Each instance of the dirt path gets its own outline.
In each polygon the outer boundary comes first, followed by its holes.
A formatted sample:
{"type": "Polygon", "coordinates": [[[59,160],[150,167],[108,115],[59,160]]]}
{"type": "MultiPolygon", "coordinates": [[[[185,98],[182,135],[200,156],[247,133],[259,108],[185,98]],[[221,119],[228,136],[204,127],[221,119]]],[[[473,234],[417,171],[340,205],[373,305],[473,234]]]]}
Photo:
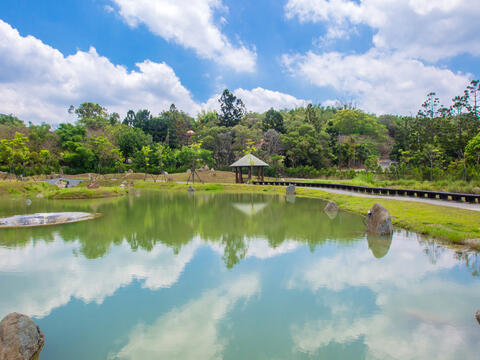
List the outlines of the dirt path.
{"type": "Polygon", "coordinates": [[[332,193],[351,195],[361,197],[375,198],[396,200],[416,202],[431,204],[436,205],[470,210],[475,211],[480,211],[480,204],[473,204],[462,202],[449,201],[432,199],[401,196],[377,195],[371,195],[358,192],[326,188],[319,188],[303,187],[301,188],[312,189],[332,193]]]}

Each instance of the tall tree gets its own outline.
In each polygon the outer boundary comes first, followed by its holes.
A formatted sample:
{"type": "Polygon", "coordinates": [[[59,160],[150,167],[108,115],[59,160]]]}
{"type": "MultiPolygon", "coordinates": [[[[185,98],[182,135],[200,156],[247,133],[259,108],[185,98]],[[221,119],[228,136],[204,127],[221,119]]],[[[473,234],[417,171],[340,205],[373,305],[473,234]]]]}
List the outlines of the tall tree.
{"type": "Polygon", "coordinates": [[[283,116],[280,112],[275,110],[272,108],[266,112],[262,122],[262,126],[264,131],[271,129],[275,130],[279,133],[283,133],[285,132],[283,116]]]}
{"type": "Polygon", "coordinates": [[[222,94],[219,100],[221,111],[219,117],[219,122],[221,126],[230,127],[237,125],[242,117],[246,114],[246,109],[244,103],[227,89],[225,89],[222,94]]]}

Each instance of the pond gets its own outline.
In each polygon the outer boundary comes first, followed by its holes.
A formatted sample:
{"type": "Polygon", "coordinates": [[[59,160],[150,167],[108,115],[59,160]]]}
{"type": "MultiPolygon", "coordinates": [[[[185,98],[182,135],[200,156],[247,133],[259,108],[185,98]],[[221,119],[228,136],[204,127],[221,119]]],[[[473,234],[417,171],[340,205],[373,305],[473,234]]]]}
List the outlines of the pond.
{"type": "Polygon", "coordinates": [[[480,304],[479,258],[473,253],[460,253],[444,248],[413,233],[397,230],[391,238],[366,237],[362,217],[344,211],[329,217],[322,210],[326,203],[319,200],[256,194],[169,193],[144,191],[122,198],[81,201],[54,201],[35,199],[29,207],[24,200],[0,200],[0,216],[57,211],[104,213],[103,217],[91,221],[50,227],[0,230],[0,318],[13,311],[31,315],[47,337],[40,359],[383,359],[477,359],[480,351],[480,326],[473,317],[480,304]]]}

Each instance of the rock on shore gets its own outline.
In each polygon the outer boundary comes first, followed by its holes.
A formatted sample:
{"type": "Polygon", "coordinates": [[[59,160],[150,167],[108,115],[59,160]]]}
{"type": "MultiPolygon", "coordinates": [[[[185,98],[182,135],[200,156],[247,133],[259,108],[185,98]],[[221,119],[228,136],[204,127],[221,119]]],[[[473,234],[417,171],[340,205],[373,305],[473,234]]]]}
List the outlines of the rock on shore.
{"type": "Polygon", "coordinates": [[[386,208],[376,202],[372,207],[367,216],[367,232],[372,234],[381,235],[389,235],[393,233],[393,227],[390,215],[386,208]]]}
{"type": "Polygon", "coordinates": [[[26,315],[15,313],[11,313],[4,318],[0,323],[0,360],[30,360],[37,359],[45,341],[44,335],[38,326],[26,315]]]}

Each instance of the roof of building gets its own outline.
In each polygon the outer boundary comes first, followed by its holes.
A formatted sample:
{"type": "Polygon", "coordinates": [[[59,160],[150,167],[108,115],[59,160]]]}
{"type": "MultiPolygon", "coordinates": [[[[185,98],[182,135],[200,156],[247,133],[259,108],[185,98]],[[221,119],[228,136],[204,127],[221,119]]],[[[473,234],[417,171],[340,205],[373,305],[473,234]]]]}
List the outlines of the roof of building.
{"type": "Polygon", "coordinates": [[[249,166],[256,167],[268,167],[269,165],[263,161],[251,154],[248,154],[243,157],[232,164],[231,167],[251,167],[249,166]]]}

